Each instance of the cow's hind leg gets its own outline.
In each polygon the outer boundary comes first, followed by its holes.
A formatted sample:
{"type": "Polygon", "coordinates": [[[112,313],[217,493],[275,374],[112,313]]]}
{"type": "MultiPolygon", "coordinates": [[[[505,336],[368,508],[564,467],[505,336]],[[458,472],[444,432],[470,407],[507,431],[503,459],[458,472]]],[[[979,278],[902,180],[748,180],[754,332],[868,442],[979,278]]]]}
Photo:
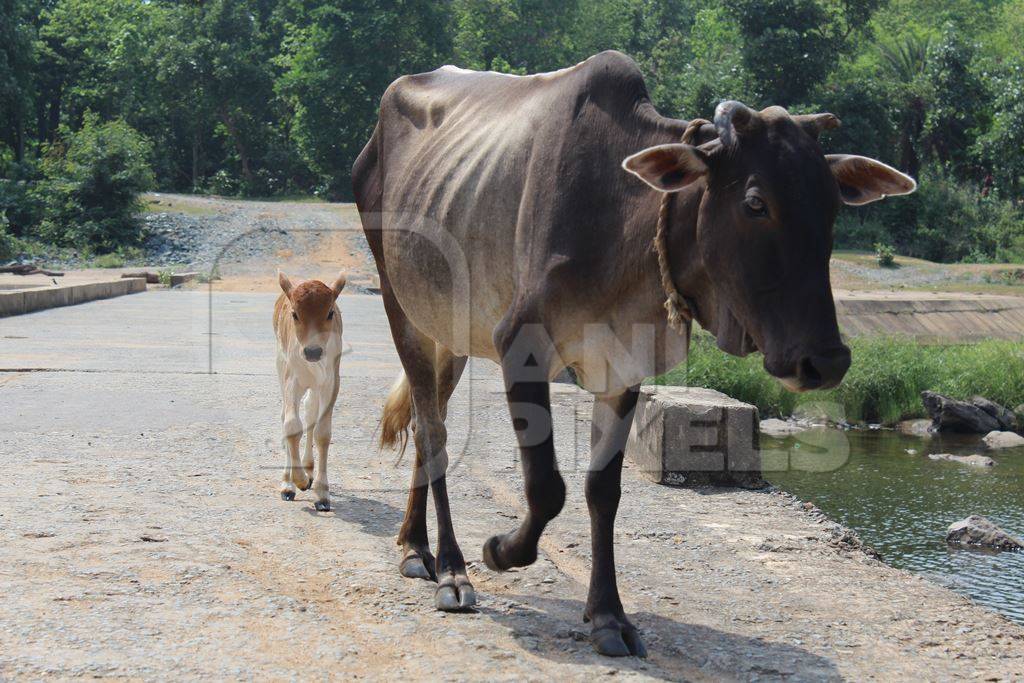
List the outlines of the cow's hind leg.
{"type": "Polygon", "coordinates": [[[592,564],[588,597],[584,618],[592,623],[591,643],[599,653],[611,656],[646,656],[646,649],[636,629],[626,617],[618,593],[614,560],[613,536],[614,523],[620,498],[620,488],[623,453],[638,396],[636,389],[632,389],[618,396],[602,397],[595,400],[592,419],[591,460],[586,482],[586,497],[591,520],[592,564]]]}
{"type": "Polygon", "coordinates": [[[428,481],[433,497],[438,529],[438,544],[434,565],[438,586],[435,593],[435,606],[440,610],[451,611],[469,608],[476,603],[475,592],[467,576],[464,557],[455,537],[447,492],[446,477],[448,458],[446,447],[446,434],[438,392],[436,366],[436,343],[416,329],[408,320],[389,290],[382,291],[396,347],[410,386],[416,425],[413,437],[418,459],[422,465],[422,475],[418,472],[414,476],[413,485],[423,488],[422,481],[428,481]]]}
{"type": "MultiPolygon", "coordinates": [[[[426,519],[427,481],[422,454],[417,447],[405,517],[398,538],[398,543],[402,546],[403,554],[400,566],[400,573],[407,578],[415,578],[437,580],[434,569],[435,559],[429,549],[426,519]]],[[[436,355],[436,364],[435,368],[438,397],[442,419],[446,419],[448,402],[458,383],[468,358],[455,356],[448,350],[438,345],[436,355]]]]}
{"type": "Polygon", "coordinates": [[[552,430],[549,388],[547,372],[554,350],[546,333],[540,326],[524,325],[512,331],[495,334],[502,354],[502,365],[510,413],[520,449],[528,509],[525,519],[515,532],[491,537],[484,545],[483,556],[488,567],[496,571],[530,565],[536,560],[538,542],[547,523],[559,514],[565,501],[565,485],[556,465],[552,430]]]}

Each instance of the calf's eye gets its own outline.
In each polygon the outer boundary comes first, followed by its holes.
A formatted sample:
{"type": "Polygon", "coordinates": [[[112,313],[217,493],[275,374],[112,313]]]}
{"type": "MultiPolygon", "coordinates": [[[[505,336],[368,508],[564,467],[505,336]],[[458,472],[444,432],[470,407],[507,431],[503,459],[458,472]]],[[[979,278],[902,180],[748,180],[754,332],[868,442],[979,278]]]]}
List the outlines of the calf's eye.
{"type": "Polygon", "coordinates": [[[327,318],[328,320],[332,320],[334,316],[334,311],[332,310],[330,311],[329,312],[327,318]]]}
{"type": "Polygon", "coordinates": [[[299,319],[298,313],[293,311],[292,314],[293,319],[296,321],[300,320],[299,319]]]}

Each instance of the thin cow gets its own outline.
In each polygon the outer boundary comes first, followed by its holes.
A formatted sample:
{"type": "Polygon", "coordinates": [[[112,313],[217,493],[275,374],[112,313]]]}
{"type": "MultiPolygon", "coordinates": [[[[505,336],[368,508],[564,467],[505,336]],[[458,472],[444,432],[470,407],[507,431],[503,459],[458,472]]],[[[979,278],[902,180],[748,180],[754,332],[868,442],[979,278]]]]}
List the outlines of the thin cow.
{"type": "Polygon", "coordinates": [[[860,204],[915,190],[915,181],[881,162],[854,155],[824,155],[817,136],[840,122],[833,114],[791,115],[779,106],[756,112],[735,101],[719,104],[712,124],[667,118],[655,111],[636,63],[620,53],[606,52],[559,72],[522,77],[448,67],[396,80],[383,95],[378,124],[352,170],[361,221],[379,270],[383,300],[404,373],[384,407],[382,442],[395,443],[412,421],[416,460],[406,515],[399,534],[403,576],[436,579],[435,606],[441,610],[465,609],[476,599],[453,528],[446,488],[446,405],[470,356],[492,359],[502,367],[513,429],[520,448],[528,513],[517,530],[488,539],[482,553],[489,568],[499,571],[534,563],[542,530],[562,509],[566,487],[555,463],[548,384],[563,368],[572,367],[581,386],[594,394],[591,459],[584,489],[591,519],[592,569],[585,613],[595,650],[606,655],[645,655],[645,645],[620,604],[613,558],[613,525],[620,498],[622,455],[642,379],[664,372],[685,358],[688,337],[672,328],[664,310],[667,294],[676,320],[691,315],[731,354],[763,353],[765,370],[795,391],[837,386],[850,365],[850,352],[840,339],[829,277],[832,227],[841,203],[860,204]],[[429,550],[426,522],[427,486],[433,494],[438,524],[437,558],[429,550]]]}

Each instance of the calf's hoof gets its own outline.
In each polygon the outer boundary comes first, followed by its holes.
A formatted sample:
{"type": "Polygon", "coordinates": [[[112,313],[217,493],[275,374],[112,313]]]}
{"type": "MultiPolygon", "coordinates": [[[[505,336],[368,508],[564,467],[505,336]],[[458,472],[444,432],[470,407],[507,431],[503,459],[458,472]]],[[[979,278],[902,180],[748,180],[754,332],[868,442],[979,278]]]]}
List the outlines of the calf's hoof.
{"type": "Polygon", "coordinates": [[[315,507],[316,511],[322,512],[326,512],[331,510],[331,506],[329,501],[315,501],[315,507]]]}
{"type": "Polygon", "coordinates": [[[281,499],[285,501],[294,501],[296,494],[294,490],[284,490],[280,492],[281,499]]]}
{"type": "Polygon", "coordinates": [[[634,656],[641,658],[646,658],[647,654],[646,648],[636,628],[629,623],[623,624],[614,622],[600,628],[594,628],[591,633],[590,640],[595,650],[602,655],[615,657],[634,656]]]}
{"type": "Polygon", "coordinates": [[[469,609],[476,604],[476,596],[475,591],[465,574],[449,574],[441,580],[435,592],[435,608],[441,611],[460,611],[469,609]]]}

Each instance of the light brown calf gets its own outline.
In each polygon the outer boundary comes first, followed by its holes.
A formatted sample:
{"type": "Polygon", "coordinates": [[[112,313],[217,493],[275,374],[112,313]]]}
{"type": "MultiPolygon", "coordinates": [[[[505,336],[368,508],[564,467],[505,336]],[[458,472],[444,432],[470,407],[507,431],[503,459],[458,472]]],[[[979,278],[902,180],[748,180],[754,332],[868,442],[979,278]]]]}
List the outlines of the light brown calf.
{"type": "Polygon", "coordinates": [[[332,417],[340,382],[339,371],[342,352],[342,319],[336,301],[346,282],[345,275],[340,275],[330,287],[317,280],[306,281],[294,286],[284,273],[279,272],[279,282],[283,293],[276,302],[273,324],[277,341],[277,368],[283,400],[282,417],[284,443],[287,459],[280,486],[280,494],[283,500],[294,500],[297,488],[304,491],[312,487],[316,496],[315,508],[319,511],[330,510],[327,470],[327,455],[331,437],[332,417]],[[300,464],[298,452],[303,429],[306,433],[305,452],[300,464]],[[300,402],[307,395],[304,423],[299,417],[300,402]],[[314,479],[313,440],[319,452],[314,479]]]}

